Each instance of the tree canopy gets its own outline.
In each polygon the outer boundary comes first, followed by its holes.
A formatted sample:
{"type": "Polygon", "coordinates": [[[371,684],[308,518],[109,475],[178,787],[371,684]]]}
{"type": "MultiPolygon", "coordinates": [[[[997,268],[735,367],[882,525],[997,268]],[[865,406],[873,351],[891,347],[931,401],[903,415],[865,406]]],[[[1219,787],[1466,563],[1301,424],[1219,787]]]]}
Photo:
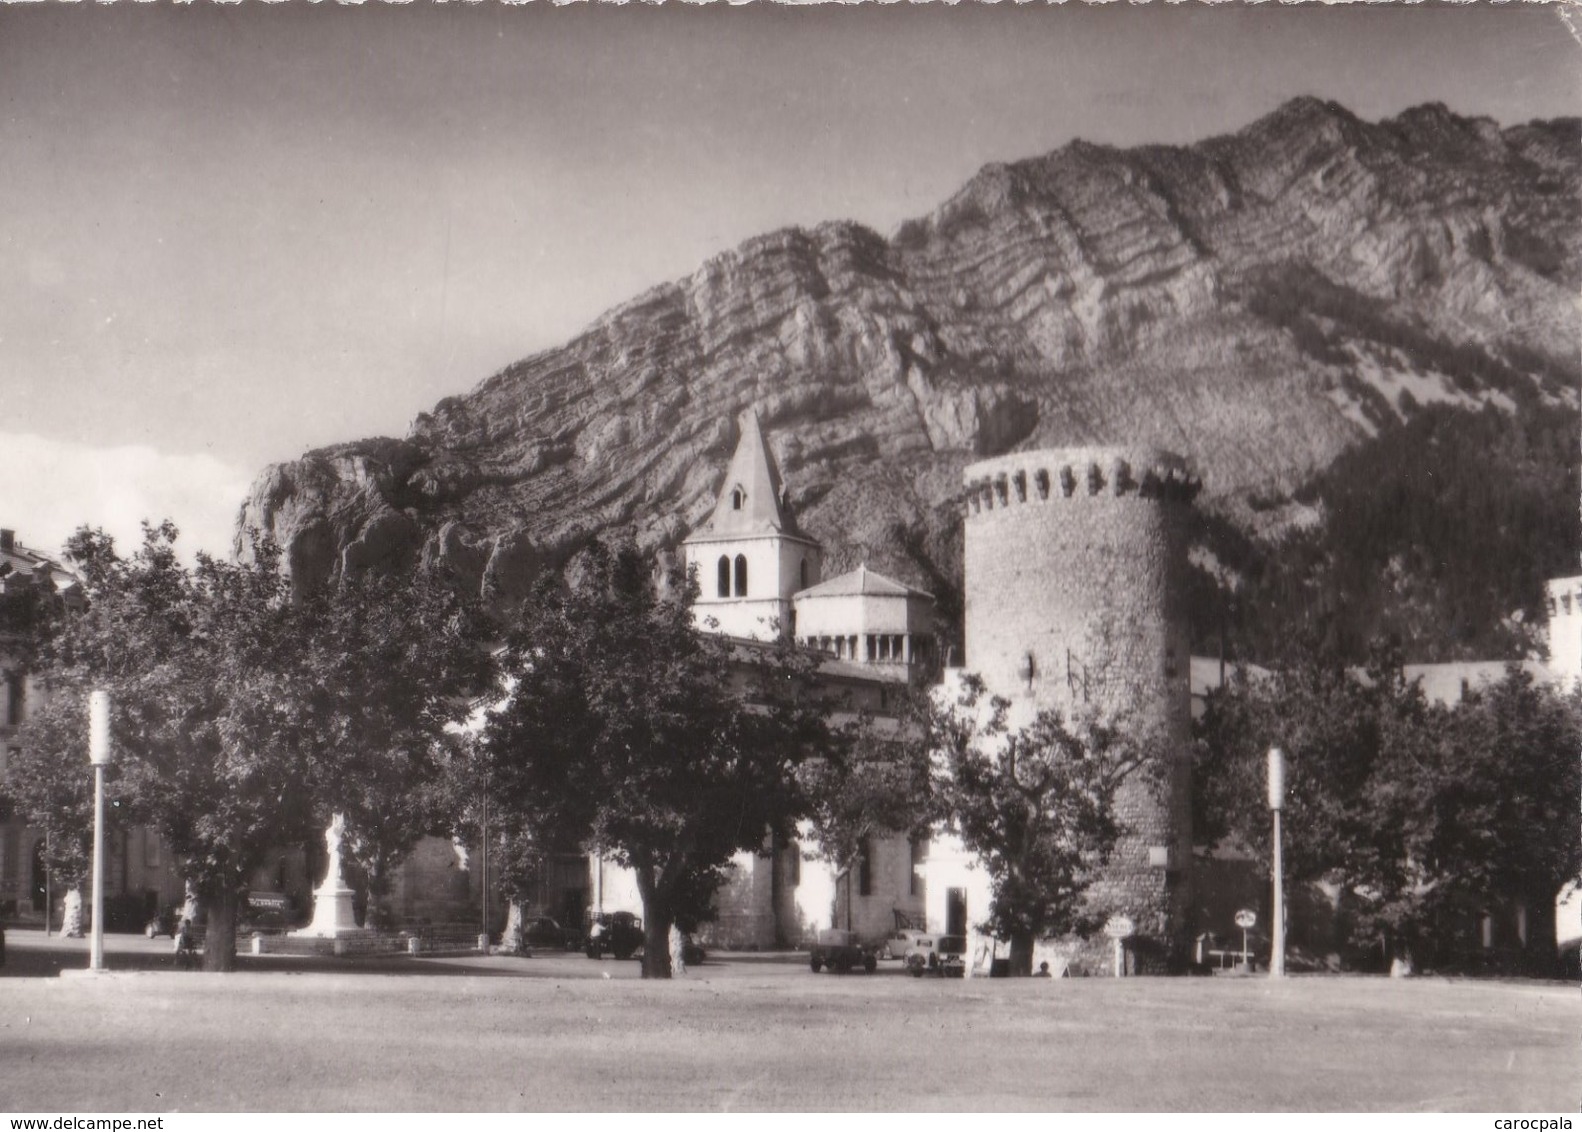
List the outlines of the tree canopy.
{"type": "Polygon", "coordinates": [[[1084,927],[1087,893],[1123,831],[1115,810],[1115,794],[1125,780],[1149,766],[1148,745],[1119,722],[1091,713],[1068,716],[1055,709],[1041,709],[1025,727],[1014,728],[1008,722],[1009,704],[999,697],[986,698],[981,681],[968,678],[959,697],[941,699],[931,717],[930,744],[937,753],[937,789],[946,819],[987,870],[993,895],[985,927],[993,936],[1010,941],[1012,973],[1030,974],[1033,942],[1042,937],[1072,933],[1084,927]]]}
{"type": "Polygon", "coordinates": [[[59,709],[42,712],[24,731],[23,774],[64,782],[82,772],[74,728],[58,722],[94,686],[112,693],[115,781],[130,815],[153,826],[169,845],[208,913],[205,966],[221,970],[231,965],[238,896],[269,848],[314,838],[335,811],[348,815],[350,851],[375,875],[424,830],[422,803],[449,722],[466,717],[468,695],[487,679],[489,660],[477,646],[476,628],[452,593],[421,578],[346,580],[332,590],[295,598],[274,547],[260,543],[248,564],[225,563],[200,555],[194,569],[180,564],[175,529],[170,523],[145,528],[144,545],[124,560],[101,532],[79,531],[67,549],[85,580],[88,609],[66,621],[46,652],[45,678],[59,709]]]}
{"type": "Polygon", "coordinates": [[[915,838],[926,836],[938,815],[927,746],[919,740],[926,732],[928,706],[924,690],[909,689],[895,715],[879,716],[870,711],[857,712],[832,731],[832,741],[819,756],[808,760],[800,769],[801,784],[808,808],[807,826],[817,846],[817,853],[831,864],[838,889],[844,879],[848,922],[851,912],[852,878],[876,838],[904,834],[915,838]]]}
{"type": "Polygon", "coordinates": [[[1429,703],[1418,683],[1404,679],[1397,654],[1384,649],[1364,671],[1316,660],[1256,677],[1240,671],[1225,687],[1210,692],[1198,729],[1193,818],[1201,841],[1234,843],[1250,850],[1262,870],[1269,859],[1270,826],[1265,790],[1265,751],[1277,745],[1288,755],[1283,844],[1288,885],[1323,881],[1339,889],[1353,953],[1409,956],[1426,965],[1464,966],[1477,950],[1471,938],[1475,918],[1515,900],[1525,905],[1529,919],[1526,946],[1512,965],[1539,973],[1554,965],[1554,899],[1561,885],[1582,870],[1577,813],[1582,791],[1582,702],[1575,693],[1564,695],[1513,666],[1499,682],[1470,691],[1454,708],[1429,703]]]}
{"type": "Polygon", "coordinates": [[[669,977],[668,932],[673,921],[698,916],[734,853],[763,851],[769,837],[787,839],[804,808],[796,770],[810,755],[827,744],[827,732],[809,683],[811,661],[789,649],[734,642],[696,628],[690,607],[694,584],[673,571],[663,576],[653,561],[630,546],[612,549],[596,542],[586,550],[568,586],[546,578],[534,589],[508,642],[505,665],[514,688],[486,725],[487,770],[503,821],[507,813],[557,847],[597,851],[633,870],[645,910],[645,977],[669,977]]]}

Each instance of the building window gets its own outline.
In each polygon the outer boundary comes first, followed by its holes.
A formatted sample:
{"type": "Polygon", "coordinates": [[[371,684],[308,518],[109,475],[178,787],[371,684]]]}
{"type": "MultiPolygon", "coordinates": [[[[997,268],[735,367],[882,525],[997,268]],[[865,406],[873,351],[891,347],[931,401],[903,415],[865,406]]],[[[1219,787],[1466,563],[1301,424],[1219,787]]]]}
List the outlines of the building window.
{"type": "Polygon", "coordinates": [[[15,727],[23,722],[24,679],[21,674],[12,672],[5,675],[6,709],[6,722],[15,727]]]}
{"type": "Polygon", "coordinates": [[[738,487],[732,489],[731,498],[732,511],[742,511],[745,501],[745,493],[742,488],[738,487]]]}
{"type": "Polygon", "coordinates": [[[913,896],[920,895],[923,882],[921,871],[927,859],[928,842],[922,838],[912,838],[909,843],[911,868],[909,882],[909,894],[913,896]]]}
{"type": "MultiPolygon", "coordinates": [[[[155,868],[161,866],[160,840],[158,836],[154,830],[145,827],[143,831],[144,843],[144,867],[155,868]]],[[[283,885],[276,886],[283,889],[283,885]]]]}
{"type": "Polygon", "coordinates": [[[730,597],[731,588],[731,568],[729,556],[721,556],[718,561],[717,570],[717,597],[730,597]]]}
{"type": "Polygon", "coordinates": [[[805,557],[800,561],[799,572],[799,578],[800,588],[806,589],[809,584],[809,577],[808,564],[805,557]]]}
{"type": "Polygon", "coordinates": [[[872,863],[873,849],[871,839],[864,837],[861,847],[858,865],[859,874],[858,879],[859,895],[866,897],[872,895],[873,885],[873,874],[872,863]]]}
{"type": "Polygon", "coordinates": [[[748,578],[747,569],[747,561],[744,555],[737,555],[735,559],[735,596],[742,597],[747,595],[748,578]]]}

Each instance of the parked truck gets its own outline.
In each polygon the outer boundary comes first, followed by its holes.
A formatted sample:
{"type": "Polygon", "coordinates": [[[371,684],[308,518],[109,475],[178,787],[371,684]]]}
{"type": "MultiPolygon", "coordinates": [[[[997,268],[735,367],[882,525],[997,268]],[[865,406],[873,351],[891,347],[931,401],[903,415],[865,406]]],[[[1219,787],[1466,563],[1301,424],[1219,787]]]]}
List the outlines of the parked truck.
{"type": "Polygon", "coordinates": [[[854,932],[842,929],[823,929],[818,932],[817,940],[810,952],[810,968],[816,974],[826,967],[837,973],[848,973],[860,967],[865,972],[871,973],[877,968],[877,950],[875,946],[863,944],[854,932]]]}

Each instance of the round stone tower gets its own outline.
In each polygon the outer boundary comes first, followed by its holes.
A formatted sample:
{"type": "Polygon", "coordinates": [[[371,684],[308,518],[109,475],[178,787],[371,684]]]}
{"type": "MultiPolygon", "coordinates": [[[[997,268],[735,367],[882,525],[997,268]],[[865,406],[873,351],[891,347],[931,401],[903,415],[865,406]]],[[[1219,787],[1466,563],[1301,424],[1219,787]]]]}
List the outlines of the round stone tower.
{"type": "Polygon", "coordinates": [[[1092,709],[1150,740],[1160,759],[1161,775],[1134,774],[1120,790],[1117,804],[1124,832],[1093,897],[1131,919],[1137,932],[1128,949],[1129,965],[1144,971],[1164,970],[1185,958],[1190,943],[1191,875],[1190,782],[1190,655],[1184,604],[1187,519],[1199,485],[1180,458],[1154,449],[1086,448],[1017,453],[970,465],[965,471],[965,668],[981,676],[988,690],[1010,701],[1012,726],[1023,725],[1045,707],[1069,714],[1092,709]]]}

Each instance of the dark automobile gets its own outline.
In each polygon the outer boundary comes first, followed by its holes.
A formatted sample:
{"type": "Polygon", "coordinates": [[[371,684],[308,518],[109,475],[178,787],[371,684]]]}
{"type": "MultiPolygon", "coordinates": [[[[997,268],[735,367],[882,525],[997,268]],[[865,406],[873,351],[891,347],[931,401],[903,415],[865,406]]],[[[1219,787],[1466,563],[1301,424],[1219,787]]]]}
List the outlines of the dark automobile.
{"type": "Polygon", "coordinates": [[[816,941],[810,950],[810,969],[815,974],[826,968],[834,972],[844,974],[859,968],[870,974],[877,968],[877,950],[862,943],[853,931],[838,929],[823,929],[818,932],[816,941]]]}
{"type": "Polygon", "coordinates": [[[528,919],[523,928],[522,939],[524,946],[551,950],[561,950],[567,948],[567,933],[557,921],[547,916],[539,916],[528,919]]]}
{"type": "Polygon", "coordinates": [[[641,919],[628,911],[595,916],[586,940],[584,951],[588,958],[599,959],[607,952],[617,959],[629,959],[641,949],[645,939],[641,919]]]}

